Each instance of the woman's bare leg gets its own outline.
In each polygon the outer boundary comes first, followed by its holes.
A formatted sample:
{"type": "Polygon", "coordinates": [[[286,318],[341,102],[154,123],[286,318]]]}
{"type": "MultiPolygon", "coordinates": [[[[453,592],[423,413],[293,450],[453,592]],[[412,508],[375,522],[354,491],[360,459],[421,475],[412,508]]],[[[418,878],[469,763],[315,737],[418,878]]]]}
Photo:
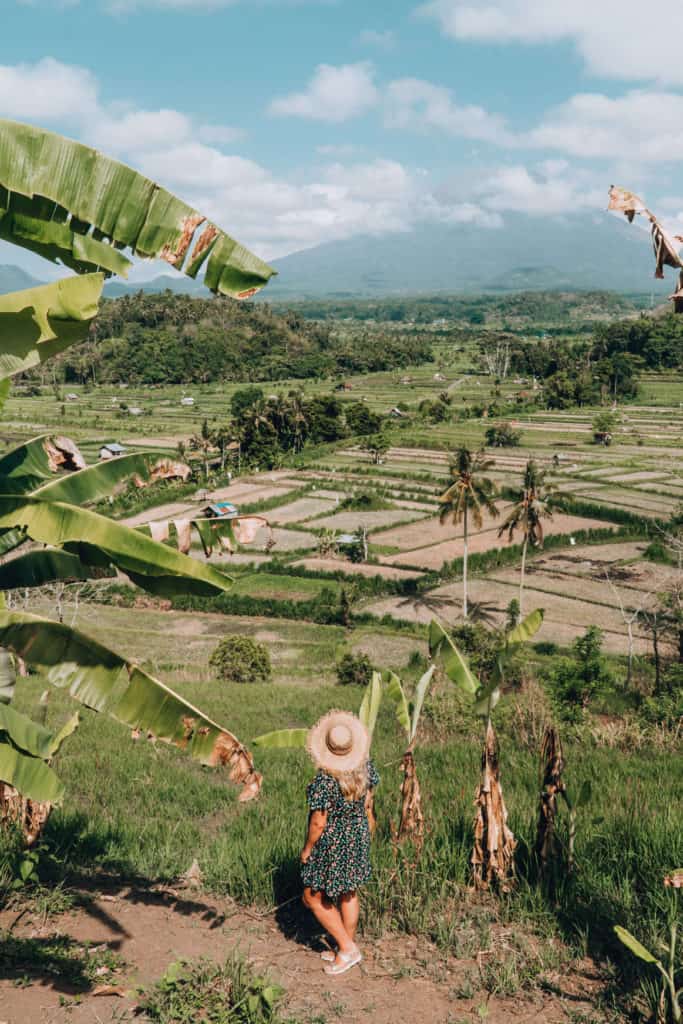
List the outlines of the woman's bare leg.
{"type": "Polygon", "coordinates": [[[355,943],[347,932],[340,912],[334,904],[326,897],[324,893],[316,892],[307,887],[305,887],[302,899],[304,904],[313,914],[316,919],[337,943],[340,952],[347,953],[352,952],[355,948],[355,943]]]}
{"type": "Polygon", "coordinates": [[[360,908],[360,904],[358,896],[356,892],[351,892],[342,895],[340,899],[340,910],[341,916],[345,929],[351,940],[355,942],[355,937],[358,923],[360,908]]]}

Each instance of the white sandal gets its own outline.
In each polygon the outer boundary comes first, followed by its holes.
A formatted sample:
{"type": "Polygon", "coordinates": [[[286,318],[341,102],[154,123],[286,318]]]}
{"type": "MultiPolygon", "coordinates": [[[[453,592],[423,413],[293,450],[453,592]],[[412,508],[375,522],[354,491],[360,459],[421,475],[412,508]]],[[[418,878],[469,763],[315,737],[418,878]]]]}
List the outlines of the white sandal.
{"type": "Polygon", "coordinates": [[[325,951],[321,953],[320,957],[322,961],[329,963],[334,963],[337,955],[334,951],[330,949],[325,951]]]}
{"type": "Polygon", "coordinates": [[[355,966],[361,963],[362,959],[361,951],[357,947],[353,952],[345,953],[339,952],[335,959],[341,961],[340,963],[335,962],[329,965],[324,967],[324,971],[327,975],[334,976],[340,975],[346,972],[355,966]]]}

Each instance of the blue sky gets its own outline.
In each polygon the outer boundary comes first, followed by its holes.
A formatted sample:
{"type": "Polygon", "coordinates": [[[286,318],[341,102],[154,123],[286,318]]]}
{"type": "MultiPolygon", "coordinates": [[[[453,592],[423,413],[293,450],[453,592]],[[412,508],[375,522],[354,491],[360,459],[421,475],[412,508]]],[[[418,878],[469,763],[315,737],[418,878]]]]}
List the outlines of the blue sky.
{"type": "MultiPolygon", "coordinates": [[[[683,23],[682,0],[500,0],[374,0],[251,0],[2,0],[3,29],[0,44],[0,115],[59,130],[121,158],[177,192],[267,259],[334,239],[407,230],[431,222],[476,222],[495,237],[512,211],[554,218],[605,209],[607,188],[615,181],[641,193],[671,227],[683,233],[683,65],[679,45],[683,23]]],[[[0,262],[22,262],[16,251],[2,246],[0,262]]]]}

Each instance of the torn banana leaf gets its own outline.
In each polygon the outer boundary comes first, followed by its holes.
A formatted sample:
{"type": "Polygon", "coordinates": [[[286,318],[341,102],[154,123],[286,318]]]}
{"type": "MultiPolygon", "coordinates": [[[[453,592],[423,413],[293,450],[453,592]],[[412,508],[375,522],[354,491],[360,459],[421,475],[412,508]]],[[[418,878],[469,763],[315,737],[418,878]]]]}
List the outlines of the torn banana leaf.
{"type": "MultiPolygon", "coordinates": [[[[202,764],[214,767],[229,766],[231,780],[244,786],[240,799],[252,799],[260,793],[261,777],[255,772],[251,756],[234,735],[213,721],[162,683],[131,662],[92,639],[62,624],[26,613],[0,611],[0,645],[8,648],[42,673],[51,684],[68,690],[72,697],[95,711],[107,714],[130,728],[138,735],[167,742],[180,748],[202,764]]],[[[6,779],[0,764],[0,778],[6,779]]]]}
{"type": "Polygon", "coordinates": [[[432,620],[429,627],[429,645],[430,653],[433,658],[441,653],[446,673],[450,679],[468,695],[474,697],[479,689],[479,682],[472,672],[467,659],[458,649],[448,634],[438,622],[432,620]]]}
{"type": "MultiPolygon", "coordinates": [[[[7,378],[35,367],[87,338],[92,320],[97,315],[104,279],[102,274],[89,274],[82,277],[72,277],[38,287],[0,296],[0,378],[7,378]]],[[[0,188],[0,214],[1,218],[2,197],[0,188]]]]}
{"type": "Polygon", "coordinates": [[[378,671],[373,671],[370,682],[367,686],[358,714],[360,721],[365,725],[372,741],[382,696],[382,680],[381,675],[378,671]]]}
{"type": "Polygon", "coordinates": [[[44,435],[32,439],[13,449],[0,458],[0,479],[3,493],[28,494],[45,483],[54,481],[56,475],[60,470],[77,471],[85,468],[85,460],[73,441],[56,435],[44,435]]]}
{"type": "Polygon", "coordinates": [[[265,749],[305,749],[309,730],[305,728],[293,728],[274,731],[260,736],[252,740],[253,745],[261,747],[265,749]]]}
{"type": "Polygon", "coordinates": [[[158,588],[168,586],[186,593],[208,596],[230,589],[230,581],[228,577],[210,565],[185,556],[165,545],[151,540],[139,532],[91,511],[63,503],[42,501],[38,498],[0,495],[0,529],[22,529],[29,539],[56,547],[64,547],[87,565],[114,565],[147,589],[159,592],[158,588]]]}
{"type": "Polygon", "coordinates": [[[52,261],[59,261],[81,273],[91,269],[125,276],[130,262],[122,250],[144,258],[160,258],[194,279],[206,262],[205,283],[213,292],[245,299],[263,287],[275,271],[187,204],[136,171],[84,145],[36,127],[0,119],[0,237],[35,252],[52,261]]]}

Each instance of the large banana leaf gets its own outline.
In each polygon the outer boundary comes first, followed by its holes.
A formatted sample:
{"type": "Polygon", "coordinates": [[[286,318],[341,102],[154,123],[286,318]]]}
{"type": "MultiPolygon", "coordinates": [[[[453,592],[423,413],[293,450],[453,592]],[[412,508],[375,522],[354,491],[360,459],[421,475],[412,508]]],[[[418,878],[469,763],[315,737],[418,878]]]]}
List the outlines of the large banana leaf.
{"type": "Polygon", "coordinates": [[[52,768],[41,759],[21,752],[10,743],[3,739],[0,732],[0,780],[12,786],[23,796],[35,801],[57,804],[61,803],[64,793],[64,786],[52,768]]]}
{"type": "Polygon", "coordinates": [[[399,677],[391,671],[387,671],[384,676],[386,695],[394,704],[396,717],[400,725],[405,731],[408,741],[411,742],[411,724],[409,706],[399,677]]]}
{"type": "Polygon", "coordinates": [[[57,501],[77,505],[98,501],[110,495],[115,487],[124,480],[135,479],[139,487],[155,478],[155,465],[161,462],[158,452],[144,451],[104,461],[72,473],[65,474],[44,484],[32,493],[42,500],[57,501]]]}
{"type": "Polygon", "coordinates": [[[415,691],[414,697],[411,703],[411,715],[410,738],[411,743],[415,740],[421,712],[427,692],[433,676],[436,666],[432,665],[423,675],[418,682],[415,691]]]}
{"type": "Polygon", "coordinates": [[[379,672],[373,671],[370,682],[367,687],[358,713],[359,720],[366,726],[369,733],[371,741],[373,737],[382,696],[382,678],[379,672]]]}
{"type": "Polygon", "coordinates": [[[48,548],[40,550],[31,550],[0,565],[0,590],[8,590],[38,587],[57,581],[67,582],[115,576],[114,569],[92,567],[83,563],[77,556],[61,550],[48,548]]]}
{"type": "Polygon", "coordinates": [[[56,473],[62,469],[73,471],[85,470],[86,463],[75,443],[66,438],[55,435],[43,435],[25,442],[8,452],[0,458],[0,486],[4,494],[28,494],[50,482],[54,482],[56,473]]]}
{"type": "MultiPolygon", "coordinates": [[[[82,277],[67,278],[47,285],[0,296],[0,378],[7,378],[41,364],[74,344],[87,338],[92,319],[96,316],[104,279],[102,274],[90,274],[82,277]]],[[[2,226],[2,190],[0,186],[0,230],[2,226]]]]}
{"type": "Polygon", "coordinates": [[[229,589],[230,579],[212,566],[181,554],[168,546],[155,542],[138,532],[88,510],[57,502],[42,501],[37,498],[0,495],[0,529],[22,529],[32,540],[58,547],[65,547],[87,565],[101,565],[111,563],[127,574],[138,584],[157,593],[185,592],[208,596],[229,589]]]}
{"type": "Polygon", "coordinates": [[[434,657],[441,652],[447,676],[468,695],[474,697],[479,689],[479,682],[470,669],[467,659],[457,648],[450,637],[438,622],[432,620],[429,629],[429,642],[430,654],[434,657]]]}
{"type": "Polygon", "coordinates": [[[194,278],[208,258],[204,282],[212,291],[244,299],[265,285],[275,271],[189,206],[144,176],[88,147],[33,126],[0,120],[0,237],[38,253],[53,261],[60,260],[80,273],[92,269],[126,275],[129,261],[120,250],[127,249],[141,257],[158,257],[194,278]]]}
{"type": "MultiPolygon", "coordinates": [[[[245,785],[243,796],[257,796],[261,778],[254,773],[252,757],[234,736],[163,684],[126,659],[90,638],[59,623],[22,612],[0,612],[0,645],[10,649],[44,674],[51,684],[68,689],[72,697],[96,711],[105,713],[142,734],[176,745],[202,764],[211,766],[230,765],[232,779],[245,785]]],[[[0,779],[8,780],[0,770],[0,779]]]]}
{"type": "Polygon", "coordinates": [[[253,745],[261,747],[265,749],[301,749],[306,747],[309,730],[304,728],[292,728],[288,729],[279,730],[264,734],[252,740],[253,745]]]}

